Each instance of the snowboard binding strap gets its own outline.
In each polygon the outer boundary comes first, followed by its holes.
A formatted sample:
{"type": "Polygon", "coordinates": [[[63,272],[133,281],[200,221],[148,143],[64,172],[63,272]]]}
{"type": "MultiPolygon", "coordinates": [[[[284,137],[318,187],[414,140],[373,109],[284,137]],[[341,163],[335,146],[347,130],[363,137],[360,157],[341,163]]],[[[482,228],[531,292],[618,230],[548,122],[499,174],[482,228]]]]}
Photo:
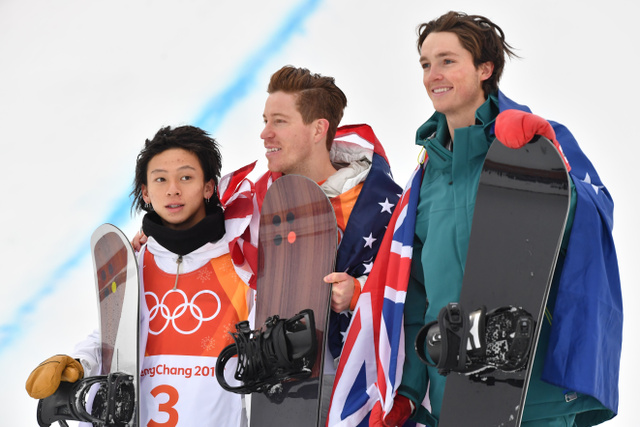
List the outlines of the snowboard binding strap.
{"type": "Polygon", "coordinates": [[[68,426],[65,420],[91,422],[95,426],[107,426],[122,427],[129,426],[133,418],[135,410],[135,389],[132,375],[121,373],[112,373],[105,376],[91,376],[72,383],[62,381],[54,394],[44,399],[39,400],[37,410],[37,420],[40,427],[48,427],[53,423],[57,421],[59,425],[64,427],[68,426]],[[87,412],[87,395],[92,387],[98,383],[100,387],[94,398],[91,413],[87,412]]]}
{"type": "Polygon", "coordinates": [[[263,328],[251,331],[248,320],[236,324],[236,332],[231,333],[235,342],[222,350],[216,364],[216,376],[223,389],[236,393],[243,394],[265,391],[272,386],[293,379],[303,379],[309,377],[315,361],[317,351],[316,332],[313,310],[304,310],[289,319],[282,319],[277,315],[272,316],[267,319],[263,328]],[[230,386],[224,376],[225,367],[228,361],[237,354],[238,361],[234,378],[244,384],[240,386],[230,386]]]}
{"type": "Polygon", "coordinates": [[[441,310],[437,321],[426,324],[419,332],[416,338],[415,347],[419,357],[425,364],[436,367],[441,375],[448,375],[451,371],[471,375],[481,375],[497,370],[505,372],[514,372],[524,369],[529,359],[535,328],[535,322],[530,314],[519,308],[509,306],[496,309],[487,314],[485,306],[467,315],[458,303],[450,303],[441,310]]]}

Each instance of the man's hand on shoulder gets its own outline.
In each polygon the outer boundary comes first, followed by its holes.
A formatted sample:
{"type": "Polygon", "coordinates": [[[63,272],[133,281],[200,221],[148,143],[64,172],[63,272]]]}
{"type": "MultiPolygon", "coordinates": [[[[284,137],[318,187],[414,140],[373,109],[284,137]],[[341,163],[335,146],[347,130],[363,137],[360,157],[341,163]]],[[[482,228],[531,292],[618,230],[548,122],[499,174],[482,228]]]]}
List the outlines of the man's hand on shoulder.
{"type": "Polygon", "coordinates": [[[147,237],[142,231],[138,231],[134,237],[131,243],[131,244],[133,248],[136,252],[139,252],[141,248],[147,241],[147,237]]]}

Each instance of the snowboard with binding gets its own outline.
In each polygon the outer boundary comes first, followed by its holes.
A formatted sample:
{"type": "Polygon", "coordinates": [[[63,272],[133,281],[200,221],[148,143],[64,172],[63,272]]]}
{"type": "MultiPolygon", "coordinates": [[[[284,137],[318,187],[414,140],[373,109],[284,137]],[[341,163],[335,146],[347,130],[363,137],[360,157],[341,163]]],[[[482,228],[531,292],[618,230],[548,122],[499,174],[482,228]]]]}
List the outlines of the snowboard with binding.
{"type": "Polygon", "coordinates": [[[418,335],[415,346],[422,360],[437,367],[447,378],[439,422],[439,427],[452,427],[472,425],[520,427],[530,375],[547,301],[569,209],[570,199],[569,177],[562,157],[552,143],[544,137],[537,136],[520,149],[512,149],[495,140],[486,157],[479,182],[461,294],[459,303],[450,304],[441,311],[436,324],[426,325],[418,335]]]}
{"type": "Polygon", "coordinates": [[[315,360],[310,367],[311,372],[307,378],[282,382],[268,388],[262,393],[253,393],[251,404],[251,425],[274,426],[290,425],[315,427],[319,425],[323,367],[330,301],[331,287],[322,281],[324,276],[334,271],[338,235],[335,214],[327,197],[316,183],[302,176],[288,175],[275,180],[267,192],[261,210],[259,235],[256,315],[255,326],[263,325],[273,314],[287,319],[304,310],[313,310],[316,340],[315,360]]]}
{"type": "Polygon", "coordinates": [[[95,426],[137,427],[139,410],[136,397],[138,393],[138,354],[139,290],[137,261],[133,250],[126,236],[116,227],[110,224],[104,224],[95,230],[91,238],[91,248],[94,266],[96,290],[100,323],[101,347],[101,373],[97,376],[87,377],[74,383],[62,383],[53,395],[38,402],[37,417],[39,425],[45,427],[56,421],[62,426],[67,426],[66,420],[91,422],[95,426]],[[99,385],[92,404],[90,413],[86,409],[91,387],[99,385]]]}
{"type": "Polygon", "coordinates": [[[262,207],[260,218],[255,330],[250,330],[248,321],[239,323],[234,338],[235,343],[221,351],[216,367],[216,375],[223,388],[238,393],[251,394],[251,425],[265,427],[288,425],[316,427],[322,422],[321,403],[323,368],[331,288],[322,278],[333,271],[338,238],[335,214],[329,200],[317,184],[304,176],[287,175],[276,180],[267,191],[262,207]],[[224,365],[235,354],[239,359],[234,377],[243,384],[234,388],[225,381],[224,365]]]}

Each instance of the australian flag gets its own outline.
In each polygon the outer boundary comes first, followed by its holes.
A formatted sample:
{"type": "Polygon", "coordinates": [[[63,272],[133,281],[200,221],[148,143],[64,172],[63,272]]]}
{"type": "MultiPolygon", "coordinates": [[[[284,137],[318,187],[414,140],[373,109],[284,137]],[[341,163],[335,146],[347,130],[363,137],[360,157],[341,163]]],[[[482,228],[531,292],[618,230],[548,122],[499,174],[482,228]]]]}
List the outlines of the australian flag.
{"type": "Polygon", "coordinates": [[[423,168],[418,167],[411,178],[390,221],[375,262],[355,308],[338,367],[328,420],[329,426],[368,426],[369,413],[378,400],[387,403],[383,407],[387,412],[393,404],[393,397],[401,379],[404,354],[403,314],[412,253],[416,211],[423,168]]]}
{"type": "MultiPolygon", "coordinates": [[[[613,217],[613,200],[591,163],[581,150],[572,134],[562,125],[550,121],[563,152],[571,167],[570,175],[577,191],[576,208],[566,255],[561,273],[543,379],[560,387],[595,397],[613,414],[618,412],[618,386],[623,320],[621,289],[616,252],[612,237],[613,217]]],[[[327,425],[332,426],[366,426],[371,409],[379,399],[385,414],[393,407],[393,400],[401,379],[404,360],[403,312],[411,260],[416,210],[423,168],[418,167],[411,179],[392,218],[372,270],[358,302],[339,364],[327,425]]],[[[498,97],[500,110],[515,109],[531,112],[528,107],[514,103],[500,92],[498,97]]]]}
{"type": "MultiPolygon", "coordinates": [[[[616,251],[612,236],[613,220],[613,200],[590,161],[582,151],[574,137],[566,127],[556,122],[549,121],[556,133],[556,137],[571,168],[570,175],[576,191],[576,206],[565,260],[562,268],[555,307],[548,350],[545,361],[542,379],[557,386],[594,397],[614,414],[617,413],[619,397],[618,387],[622,334],[623,312],[620,280],[616,251]]],[[[514,109],[530,112],[528,107],[516,103],[499,92],[500,111],[514,109]]]]}

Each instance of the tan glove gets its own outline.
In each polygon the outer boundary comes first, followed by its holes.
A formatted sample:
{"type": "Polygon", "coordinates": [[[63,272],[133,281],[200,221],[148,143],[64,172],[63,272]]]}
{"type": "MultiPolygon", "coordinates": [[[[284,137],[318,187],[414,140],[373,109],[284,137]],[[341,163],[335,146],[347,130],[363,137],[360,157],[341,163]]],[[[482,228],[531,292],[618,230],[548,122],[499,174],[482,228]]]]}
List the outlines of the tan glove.
{"type": "Polygon", "coordinates": [[[26,388],[27,392],[32,398],[39,399],[43,399],[53,394],[57,389],[61,381],[74,382],[84,377],[84,370],[81,364],[76,360],[66,355],[56,355],[44,361],[33,370],[26,381],[26,388]]]}

